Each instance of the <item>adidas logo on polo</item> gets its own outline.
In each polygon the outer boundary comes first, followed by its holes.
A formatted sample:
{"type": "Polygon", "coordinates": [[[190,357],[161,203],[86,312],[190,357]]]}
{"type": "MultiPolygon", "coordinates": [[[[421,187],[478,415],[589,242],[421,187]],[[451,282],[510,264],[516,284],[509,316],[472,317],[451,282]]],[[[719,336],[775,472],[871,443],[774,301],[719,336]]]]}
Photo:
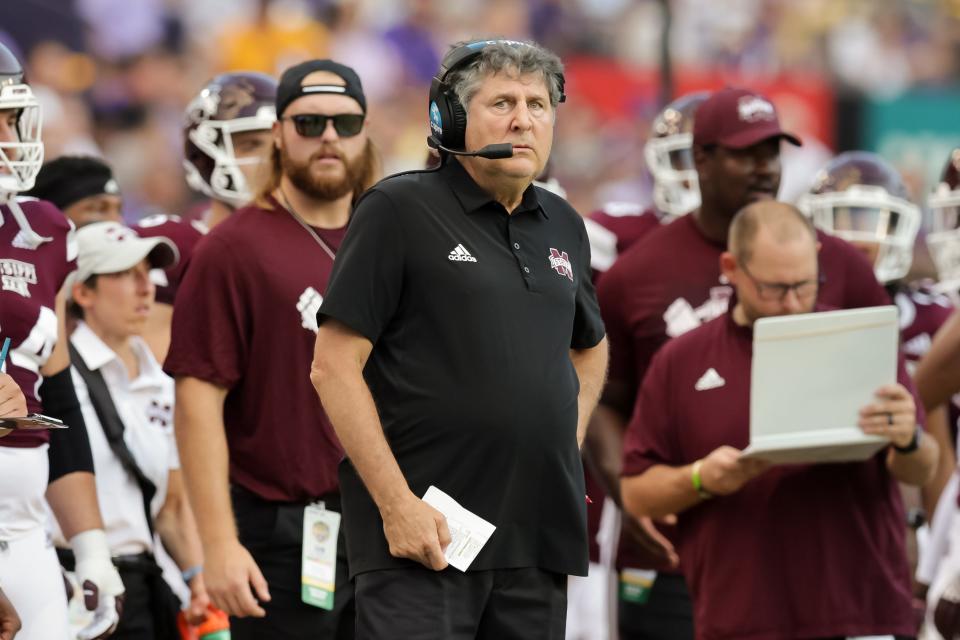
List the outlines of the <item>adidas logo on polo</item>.
{"type": "Polygon", "coordinates": [[[695,385],[695,390],[702,391],[719,388],[725,385],[725,381],[714,368],[709,368],[700,378],[695,385]]]}
{"type": "Polygon", "coordinates": [[[468,262],[477,262],[476,258],[472,256],[462,244],[458,244],[448,255],[448,259],[451,261],[468,262]]]}

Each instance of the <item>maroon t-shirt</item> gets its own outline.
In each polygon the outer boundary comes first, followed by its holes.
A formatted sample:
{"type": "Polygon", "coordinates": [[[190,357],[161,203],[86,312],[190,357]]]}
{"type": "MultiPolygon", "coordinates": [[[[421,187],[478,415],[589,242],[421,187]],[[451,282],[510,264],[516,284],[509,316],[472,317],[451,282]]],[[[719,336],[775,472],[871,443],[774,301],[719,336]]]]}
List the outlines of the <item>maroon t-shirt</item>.
{"type": "MultiPolygon", "coordinates": [[[[307,501],[337,489],[337,465],[344,454],[309,378],[316,331],[316,313],[322,301],[333,263],[312,236],[275,201],[273,211],[250,206],[239,210],[209,233],[196,249],[174,305],[171,343],[164,369],[171,375],[197,377],[229,390],[224,405],[224,421],[230,457],[230,480],[265,499],[279,501],[307,501]]],[[[346,228],[332,230],[314,229],[334,251],[338,248],[346,228]]]]}
{"type": "MultiPolygon", "coordinates": [[[[698,638],[747,638],[763,640],[914,633],[909,570],[906,558],[904,512],[897,481],[886,468],[886,449],[863,463],[775,466],[745,485],[739,492],[705,501],[679,514],[676,539],[683,570],[694,601],[694,626],[698,638]]],[[[644,380],[625,444],[624,475],[637,475],[658,464],[681,466],[701,459],[722,444],[744,449],[749,443],[749,402],[753,330],[735,325],[729,313],[669,343],[655,356],[644,380]],[[697,391],[697,381],[711,368],[725,381],[720,387],[697,391]]],[[[897,379],[913,391],[912,384],[901,360],[897,379]]]]}
{"type": "MultiPolygon", "coordinates": [[[[722,279],[719,263],[725,244],[715,243],[704,237],[691,214],[654,229],[629,249],[600,280],[597,293],[610,345],[610,380],[637,390],[653,356],[666,341],[725,313],[734,290],[722,279]]],[[[818,232],[820,242],[819,265],[824,280],[818,298],[821,303],[838,308],[853,308],[890,304],[889,296],[876,280],[872,267],[858,250],[841,239],[818,232]]],[[[622,540],[618,556],[618,566],[661,569],[643,550],[622,540]]],[[[671,535],[672,527],[661,527],[665,534],[671,535]]]]}
{"type": "MultiPolygon", "coordinates": [[[[15,380],[25,395],[29,412],[42,413],[39,387],[42,381],[39,371],[49,358],[57,340],[58,326],[55,308],[55,299],[66,278],[76,267],[77,248],[73,226],[63,214],[51,203],[30,198],[18,198],[18,202],[30,227],[40,236],[51,239],[32,248],[8,206],[0,206],[0,346],[4,338],[11,337],[11,345],[3,370],[15,380]]],[[[0,440],[0,447],[36,447],[48,441],[49,431],[13,432],[0,440]]]]}
{"type": "Polygon", "coordinates": [[[177,291],[186,271],[196,245],[205,235],[208,231],[204,225],[197,221],[186,221],[177,216],[159,214],[140,219],[132,228],[139,236],[147,238],[161,236],[167,238],[177,247],[179,258],[176,264],[163,271],[165,282],[156,283],[156,302],[172,305],[177,291]]]}

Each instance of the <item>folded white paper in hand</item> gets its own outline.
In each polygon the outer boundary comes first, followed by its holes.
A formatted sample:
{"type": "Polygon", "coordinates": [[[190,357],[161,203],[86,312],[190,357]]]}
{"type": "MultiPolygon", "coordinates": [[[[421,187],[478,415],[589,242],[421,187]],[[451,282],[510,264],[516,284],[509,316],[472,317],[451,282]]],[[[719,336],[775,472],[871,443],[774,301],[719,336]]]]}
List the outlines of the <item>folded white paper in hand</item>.
{"type": "Polygon", "coordinates": [[[452,498],[434,486],[430,486],[422,499],[445,516],[452,541],[445,550],[445,558],[451,566],[465,572],[495,531],[495,526],[464,508],[452,498]]]}

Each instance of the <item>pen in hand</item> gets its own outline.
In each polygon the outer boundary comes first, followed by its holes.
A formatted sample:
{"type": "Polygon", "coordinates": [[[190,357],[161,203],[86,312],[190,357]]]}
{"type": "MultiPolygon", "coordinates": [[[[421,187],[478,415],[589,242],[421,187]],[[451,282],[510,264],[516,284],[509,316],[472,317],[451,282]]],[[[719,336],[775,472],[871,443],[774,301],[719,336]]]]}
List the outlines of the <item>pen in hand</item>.
{"type": "Polygon", "coordinates": [[[11,337],[6,337],[3,342],[3,344],[0,348],[0,370],[2,370],[3,365],[6,359],[9,349],[11,341],[11,337]]]}

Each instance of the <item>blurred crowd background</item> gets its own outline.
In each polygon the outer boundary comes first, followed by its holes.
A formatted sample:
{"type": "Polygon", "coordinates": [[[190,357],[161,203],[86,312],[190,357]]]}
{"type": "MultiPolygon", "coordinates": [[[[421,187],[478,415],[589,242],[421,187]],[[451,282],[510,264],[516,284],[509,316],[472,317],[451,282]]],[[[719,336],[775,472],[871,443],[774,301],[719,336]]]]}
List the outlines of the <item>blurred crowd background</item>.
{"type": "Polygon", "coordinates": [[[183,179],[181,119],[184,107],[210,77],[222,71],[245,69],[278,74],[286,67],[307,57],[330,57],[357,68],[369,97],[372,136],[383,151],[387,173],[423,166],[425,155],[427,86],[449,44],[473,36],[502,36],[536,40],[560,54],[566,64],[568,101],[559,111],[552,170],[582,214],[610,200],[650,202],[650,181],[641,150],[652,119],[669,98],[694,90],[742,84],[767,93],[777,105],[785,126],[805,138],[802,149],[785,148],[783,199],[793,199],[807,187],[814,172],[836,151],[859,148],[878,152],[902,169],[917,201],[922,202],[937,179],[950,150],[960,142],[960,0],[316,0],[3,0],[0,4],[0,37],[26,64],[30,83],[42,101],[47,159],[69,152],[102,155],[112,163],[125,195],[125,216],[131,222],[153,213],[189,214],[199,206],[183,179]]]}

